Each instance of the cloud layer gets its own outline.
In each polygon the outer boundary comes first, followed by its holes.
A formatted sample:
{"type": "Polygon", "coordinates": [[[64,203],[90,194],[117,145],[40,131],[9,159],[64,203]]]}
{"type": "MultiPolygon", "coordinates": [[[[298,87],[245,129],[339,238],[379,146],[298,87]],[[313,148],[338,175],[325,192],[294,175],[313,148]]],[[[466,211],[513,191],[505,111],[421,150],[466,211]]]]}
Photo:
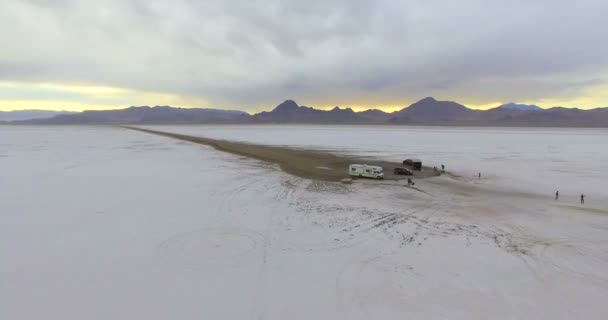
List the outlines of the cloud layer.
{"type": "MultiPolygon", "coordinates": [[[[395,1],[388,0],[374,1],[351,0],[339,1],[235,1],[128,1],[8,0],[0,5],[0,82],[119,88],[126,91],[181,97],[183,105],[205,102],[213,106],[237,107],[254,109],[273,105],[287,97],[313,105],[399,105],[430,95],[477,105],[503,101],[585,101],[591,104],[608,105],[602,95],[608,70],[608,28],[604,27],[608,2],[600,0],[564,1],[560,0],[502,1],[395,1]]],[[[22,99],[38,99],[36,92],[22,99]]]]}

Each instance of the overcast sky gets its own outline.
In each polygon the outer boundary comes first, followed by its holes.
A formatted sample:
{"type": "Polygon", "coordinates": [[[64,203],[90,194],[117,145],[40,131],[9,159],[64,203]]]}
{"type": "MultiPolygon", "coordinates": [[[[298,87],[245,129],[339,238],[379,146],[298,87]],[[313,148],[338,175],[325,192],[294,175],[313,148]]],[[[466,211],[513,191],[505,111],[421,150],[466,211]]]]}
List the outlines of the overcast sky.
{"type": "Polygon", "coordinates": [[[430,95],[442,100],[455,100],[471,107],[484,108],[508,101],[536,103],[544,107],[559,105],[589,108],[608,106],[608,0],[563,0],[496,1],[484,0],[411,0],[343,1],[293,0],[224,1],[175,0],[171,1],[83,0],[2,0],[0,4],[0,110],[35,108],[78,110],[166,104],[177,106],[230,108],[254,111],[271,108],[286,99],[294,99],[300,104],[319,107],[339,106],[361,108],[376,107],[394,110],[430,95]]]}

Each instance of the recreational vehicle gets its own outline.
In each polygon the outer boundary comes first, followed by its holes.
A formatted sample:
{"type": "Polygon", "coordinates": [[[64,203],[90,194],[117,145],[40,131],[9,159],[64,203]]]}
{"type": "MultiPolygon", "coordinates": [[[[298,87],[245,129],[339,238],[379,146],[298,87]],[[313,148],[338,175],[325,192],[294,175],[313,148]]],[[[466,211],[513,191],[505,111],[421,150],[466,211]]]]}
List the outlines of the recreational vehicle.
{"type": "Polygon", "coordinates": [[[378,166],[374,166],[362,164],[351,164],[349,167],[349,173],[351,176],[364,177],[378,179],[383,179],[384,177],[383,168],[378,166]]]}

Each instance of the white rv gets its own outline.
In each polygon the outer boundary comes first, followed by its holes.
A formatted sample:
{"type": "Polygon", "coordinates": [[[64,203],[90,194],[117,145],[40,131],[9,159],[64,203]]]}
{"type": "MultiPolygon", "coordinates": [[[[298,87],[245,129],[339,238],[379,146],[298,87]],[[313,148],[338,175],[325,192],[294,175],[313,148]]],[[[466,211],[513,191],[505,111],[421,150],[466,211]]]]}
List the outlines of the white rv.
{"type": "Polygon", "coordinates": [[[379,179],[384,179],[383,168],[381,167],[362,164],[351,164],[349,167],[349,175],[354,176],[361,177],[365,177],[379,179]]]}

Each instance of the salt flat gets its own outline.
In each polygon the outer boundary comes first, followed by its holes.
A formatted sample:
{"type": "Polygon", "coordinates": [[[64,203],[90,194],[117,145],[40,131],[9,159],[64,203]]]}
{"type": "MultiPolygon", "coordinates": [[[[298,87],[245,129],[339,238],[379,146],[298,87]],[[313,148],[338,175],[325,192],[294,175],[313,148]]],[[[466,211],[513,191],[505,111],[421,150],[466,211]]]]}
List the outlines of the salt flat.
{"type": "Polygon", "coordinates": [[[216,125],[212,126],[145,126],[154,129],[207,137],[265,144],[321,149],[397,161],[402,161],[405,156],[414,156],[423,158],[426,164],[447,165],[447,169],[468,177],[476,177],[480,170],[486,178],[491,178],[501,185],[542,192],[560,190],[565,195],[583,193],[600,197],[608,197],[608,190],[604,187],[608,177],[608,150],[604,147],[608,134],[608,129],[531,128],[435,127],[378,126],[261,125],[241,126],[216,125]]]}
{"type": "Polygon", "coordinates": [[[608,196],[602,184],[607,174],[607,151],[600,147],[608,132],[583,130],[477,129],[283,126],[223,126],[161,127],[166,131],[276,145],[315,146],[333,151],[371,155],[390,160],[412,154],[436,164],[445,163],[454,175],[417,181],[418,191],[394,182],[363,181],[350,185],[297,178],[263,162],[216,151],[208,147],[113,127],[23,127],[0,127],[0,302],[0,319],[395,319],[412,318],[435,319],[603,319],[608,312],[608,211],[608,196]],[[576,195],[581,192],[588,194],[586,206],[578,205],[576,195]],[[557,183],[563,198],[556,202],[551,198],[557,183]],[[479,170],[484,174],[482,181],[473,177],[479,170]]]}

